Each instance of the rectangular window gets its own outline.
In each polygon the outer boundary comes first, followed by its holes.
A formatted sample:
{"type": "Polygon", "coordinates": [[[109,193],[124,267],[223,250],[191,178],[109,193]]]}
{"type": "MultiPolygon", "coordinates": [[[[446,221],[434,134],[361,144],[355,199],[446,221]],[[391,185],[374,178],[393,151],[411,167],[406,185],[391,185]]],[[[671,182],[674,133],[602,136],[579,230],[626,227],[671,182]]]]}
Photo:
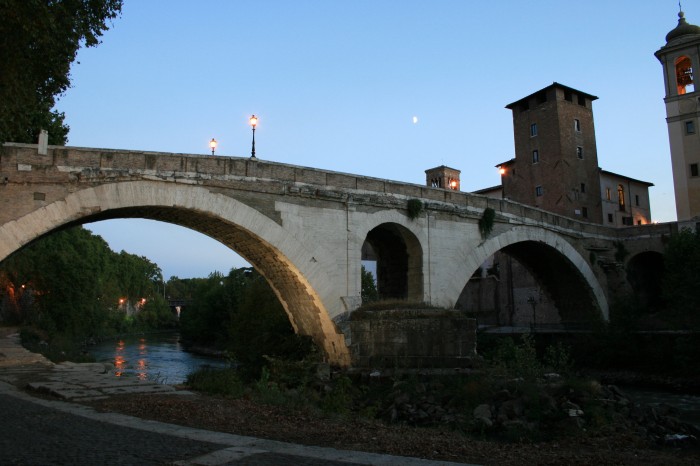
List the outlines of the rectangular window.
{"type": "Polygon", "coordinates": [[[585,183],[581,183],[580,187],[580,191],[581,193],[585,193],[586,191],[586,187],[585,183]]]}
{"type": "Polygon", "coordinates": [[[578,159],[583,159],[583,149],[581,146],[577,146],[576,149],[576,154],[578,159]]]}
{"type": "Polygon", "coordinates": [[[639,195],[635,195],[635,205],[638,206],[639,206],[639,195]]]}
{"type": "Polygon", "coordinates": [[[533,150],[532,153],[532,163],[535,164],[539,162],[539,154],[538,150],[533,150]]]}
{"type": "Polygon", "coordinates": [[[622,220],[624,225],[628,226],[632,226],[633,224],[633,218],[631,217],[623,217],[623,219],[622,220]]]}
{"type": "Polygon", "coordinates": [[[530,126],[530,136],[533,137],[537,136],[537,125],[536,123],[532,123],[530,126]]]}
{"type": "Polygon", "coordinates": [[[606,198],[609,202],[611,199],[611,191],[609,187],[607,187],[606,190],[606,198]]]}
{"type": "Polygon", "coordinates": [[[686,134],[694,134],[695,132],[695,128],[694,121],[690,120],[691,121],[686,121],[685,124],[686,134]]]}
{"type": "Polygon", "coordinates": [[[584,96],[580,95],[578,95],[578,104],[585,107],[586,105],[586,100],[584,96]]]}
{"type": "Polygon", "coordinates": [[[580,121],[579,119],[574,119],[574,127],[576,132],[581,132],[581,128],[580,121]]]}
{"type": "Polygon", "coordinates": [[[637,223],[637,225],[642,225],[642,220],[638,220],[637,223]]]}
{"type": "Polygon", "coordinates": [[[587,207],[582,207],[582,215],[584,218],[588,218],[588,212],[587,207]]]}
{"type": "Polygon", "coordinates": [[[543,195],[543,190],[542,186],[536,186],[535,189],[536,196],[538,196],[538,197],[543,195]]]}
{"type": "Polygon", "coordinates": [[[690,168],[691,176],[693,177],[697,177],[698,175],[698,164],[696,163],[692,163],[694,164],[690,164],[690,168]]]}
{"type": "Polygon", "coordinates": [[[608,218],[608,222],[611,223],[613,222],[613,215],[612,213],[608,213],[607,216],[608,218]]]}

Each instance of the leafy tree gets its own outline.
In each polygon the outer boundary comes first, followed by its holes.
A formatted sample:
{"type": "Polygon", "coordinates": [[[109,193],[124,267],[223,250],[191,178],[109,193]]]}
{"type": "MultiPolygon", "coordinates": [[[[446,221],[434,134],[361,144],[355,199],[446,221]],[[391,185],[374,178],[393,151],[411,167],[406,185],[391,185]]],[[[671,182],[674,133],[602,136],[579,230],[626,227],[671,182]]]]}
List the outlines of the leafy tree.
{"type": "Polygon", "coordinates": [[[100,336],[128,330],[128,324],[123,313],[117,310],[118,299],[128,296],[133,303],[145,299],[141,309],[142,316],[135,320],[146,329],[172,325],[173,318],[169,308],[160,294],[162,273],[157,266],[145,258],[123,252],[115,254],[103,239],[80,227],[76,227],[54,233],[25,247],[0,264],[0,303],[3,309],[0,316],[15,323],[29,324],[41,328],[51,336],[61,335],[69,339],[79,340],[91,336],[100,336]]]}
{"type": "Polygon", "coordinates": [[[309,339],[296,335],[286,313],[274,292],[265,279],[252,268],[231,269],[228,276],[224,277],[219,274],[213,274],[207,279],[200,282],[191,302],[182,312],[180,320],[180,333],[186,340],[228,350],[236,361],[241,364],[243,375],[256,379],[267,362],[265,356],[289,359],[300,359],[311,350],[311,343],[309,339]]]}
{"type": "Polygon", "coordinates": [[[110,270],[110,251],[104,240],[92,236],[90,232],[81,228],[73,228],[50,235],[28,246],[3,262],[3,271],[16,288],[24,286],[32,291],[35,297],[31,311],[22,319],[38,325],[51,333],[61,333],[73,336],[85,336],[102,329],[106,319],[105,314],[110,305],[116,301],[115,296],[107,296],[102,293],[102,285],[110,270]]]}
{"type": "Polygon", "coordinates": [[[378,299],[378,293],[373,275],[370,271],[366,270],[364,266],[361,266],[361,292],[362,302],[365,303],[379,300],[378,299]]]}
{"type": "Polygon", "coordinates": [[[240,269],[236,271],[237,278],[244,278],[245,282],[237,283],[244,286],[239,309],[231,317],[228,347],[236,360],[243,365],[242,372],[244,376],[255,379],[260,376],[262,369],[267,364],[266,357],[282,359],[301,359],[311,351],[312,345],[310,338],[296,335],[287,315],[276,295],[263,276],[252,269],[243,269],[244,275],[240,276],[240,269]]]}
{"type": "Polygon", "coordinates": [[[180,321],[181,336],[186,340],[220,349],[224,349],[227,338],[227,330],[229,319],[229,315],[233,306],[227,296],[231,294],[226,292],[225,280],[222,274],[216,272],[209,275],[208,279],[201,279],[194,281],[194,288],[191,302],[182,311],[180,321]]]}
{"type": "Polygon", "coordinates": [[[132,302],[136,302],[143,298],[152,296],[158,294],[162,281],[162,273],[159,267],[153,263],[146,257],[133,255],[122,250],[115,259],[117,264],[115,273],[122,295],[127,298],[132,302]]]}
{"type": "Polygon", "coordinates": [[[35,143],[40,129],[48,129],[50,144],[65,144],[69,128],[64,123],[64,114],[53,110],[56,98],[70,87],[70,68],[81,45],[89,47],[99,44],[102,33],[108,29],[108,22],[117,17],[121,13],[122,0],[0,0],[0,56],[3,60],[0,75],[0,142],[7,141],[35,143]]]}

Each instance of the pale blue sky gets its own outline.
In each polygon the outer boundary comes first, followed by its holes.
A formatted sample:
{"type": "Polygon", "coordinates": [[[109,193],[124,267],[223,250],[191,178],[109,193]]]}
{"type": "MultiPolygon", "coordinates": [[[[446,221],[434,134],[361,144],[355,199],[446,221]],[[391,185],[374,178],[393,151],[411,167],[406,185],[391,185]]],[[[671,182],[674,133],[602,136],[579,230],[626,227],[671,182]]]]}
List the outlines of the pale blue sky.
{"type": "MultiPolygon", "coordinates": [[[[58,109],[66,113],[70,145],[205,154],[212,136],[220,142],[217,154],[249,157],[251,132],[246,119],[253,113],[259,116],[255,152],[262,159],[423,184],[425,169],[443,164],[462,170],[462,190],[471,191],[500,183],[495,165],[514,156],[511,112],[503,107],[556,81],[599,97],[594,106],[599,163],[601,168],[656,184],[651,190],[653,219],[660,222],[676,220],[665,113],[662,70],[653,53],[665,44],[665,34],[677,25],[678,2],[674,0],[557,1],[551,0],[480,2],[468,0],[313,0],[243,1],[125,0],[123,11],[97,48],[81,50],[72,71],[73,87],[59,100],[58,109]]],[[[124,220],[89,225],[116,249],[147,256],[162,268],[165,276],[197,277],[246,265],[239,257],[206,237],[181,228],[153,222],[124,220]]],[[[689,23],[700,24],[700,2],[686,0],[682,5],[689,23]]]]}

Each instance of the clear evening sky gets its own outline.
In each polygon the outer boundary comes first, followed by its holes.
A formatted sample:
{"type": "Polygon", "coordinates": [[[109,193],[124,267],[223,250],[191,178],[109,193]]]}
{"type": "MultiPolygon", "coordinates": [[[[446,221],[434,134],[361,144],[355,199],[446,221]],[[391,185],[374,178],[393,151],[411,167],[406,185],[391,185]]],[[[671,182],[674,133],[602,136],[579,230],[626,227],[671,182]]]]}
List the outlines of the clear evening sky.
{"type": "MultiPolygon", "coordinates": [[[[212,137],[219,141],[217,155],[249,157],[251,138],[248,116],[257,114],[256,155],[261,159],[422,184],[425,169],[444,164],[461,170],[462,190],[471,191],[501,183],[495,165],[514,156],[511,112],[503,107],[556,81],[600,98],[593,103],[599,165],[607,170],[656,184],[650,189],[653,221],[675,221],[675,209],[665,113],[662,68],[653,53],[665,44],[665,35],[677,25],[678,2],[674,0],[499,1],[445,0],[277,0],[239,1],[125,0],[122,16],[114,22],[98,47],[81,50],[71,72],[73,86],[58,102],[70,126],[69,145],[91,147],[207,154],[212,137]]],[[[114,248],[147,257],[162,267],[165,276],[198,277],[246,265],[237,255],[207,237],[180,227],[148,221],[122,220],[87,225],[114,248]]],[[[700,4],[687,0],[682,5],[689,23],[700,24],[700,4]]]]}

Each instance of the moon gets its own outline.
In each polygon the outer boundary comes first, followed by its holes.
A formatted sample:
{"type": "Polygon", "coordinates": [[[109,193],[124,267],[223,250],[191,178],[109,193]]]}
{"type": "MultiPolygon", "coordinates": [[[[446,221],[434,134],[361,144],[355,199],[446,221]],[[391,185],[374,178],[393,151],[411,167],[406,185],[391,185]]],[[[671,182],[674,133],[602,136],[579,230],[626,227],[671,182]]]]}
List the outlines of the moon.
{"type": "Polygon", "coordinates": [[[417,116],[413,116],[412,119],[412,121],[415,125],[418,121],[418,117],[417,116]]]}

